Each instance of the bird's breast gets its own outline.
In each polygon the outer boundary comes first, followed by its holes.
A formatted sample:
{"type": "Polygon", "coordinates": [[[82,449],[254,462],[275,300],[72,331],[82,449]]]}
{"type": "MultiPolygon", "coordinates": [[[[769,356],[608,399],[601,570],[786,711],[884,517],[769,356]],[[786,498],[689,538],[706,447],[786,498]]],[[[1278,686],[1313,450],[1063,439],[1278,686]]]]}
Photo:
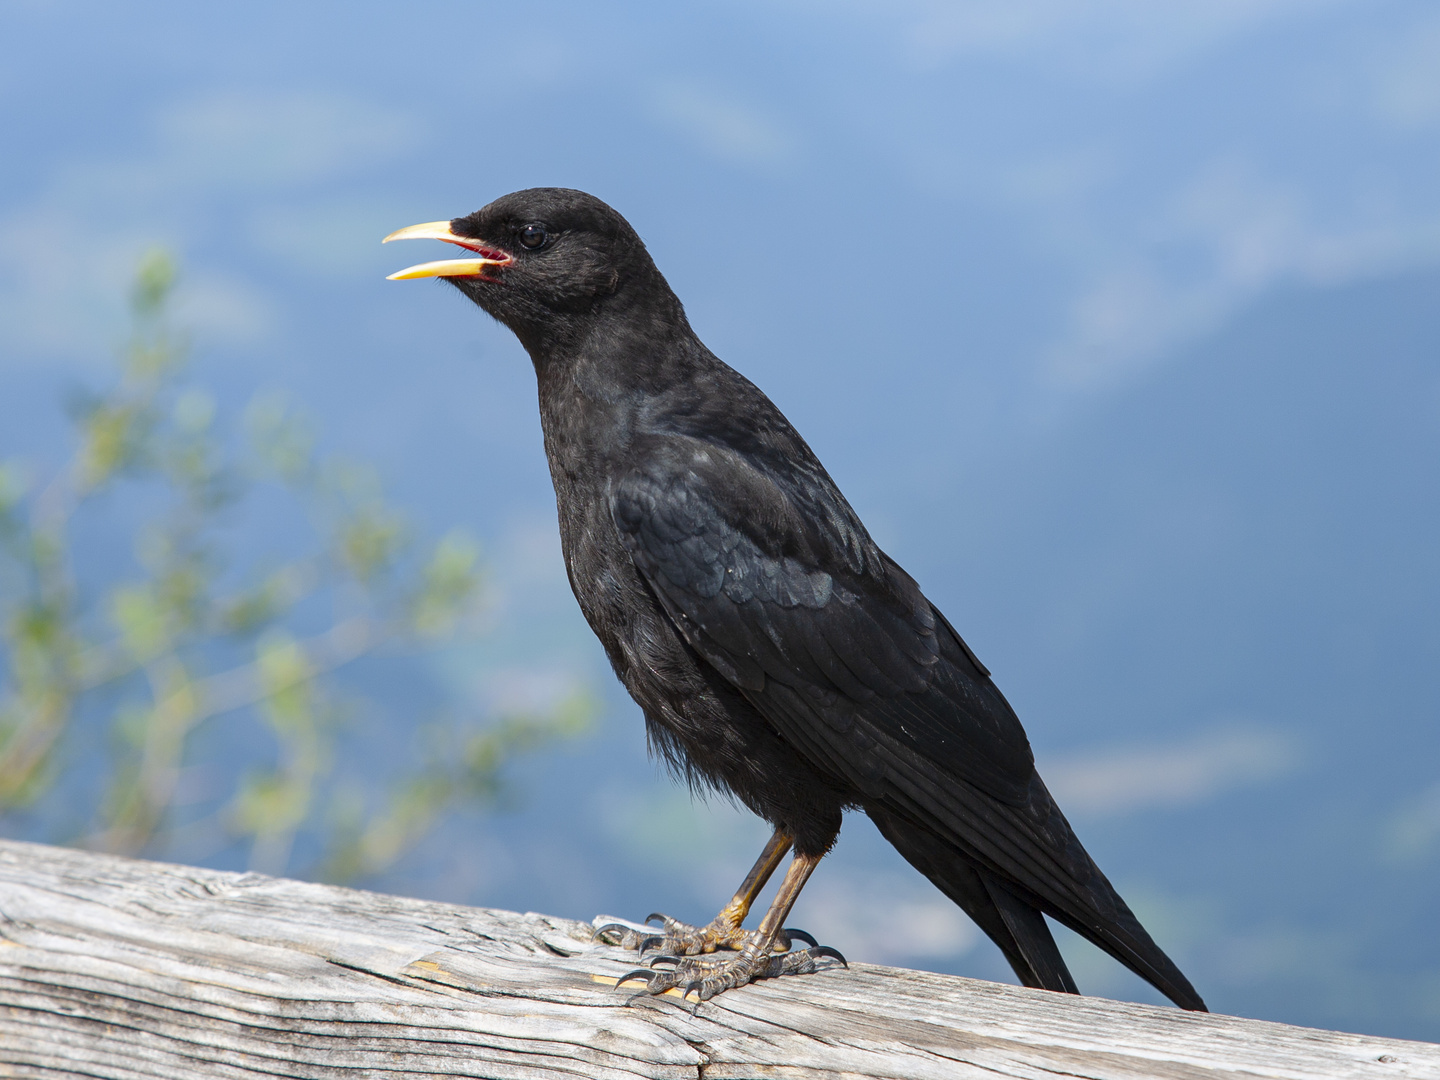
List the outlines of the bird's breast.
{"type": "Polygon", "coordinates": [[[655,605],[621,541],[609,510],[609,501],[603,487],[587,482],[582,470],[576,475],[555,475],[555,485],[562,550],[572,590],[588,622],[613,658],[640,611],[655,605]]]}

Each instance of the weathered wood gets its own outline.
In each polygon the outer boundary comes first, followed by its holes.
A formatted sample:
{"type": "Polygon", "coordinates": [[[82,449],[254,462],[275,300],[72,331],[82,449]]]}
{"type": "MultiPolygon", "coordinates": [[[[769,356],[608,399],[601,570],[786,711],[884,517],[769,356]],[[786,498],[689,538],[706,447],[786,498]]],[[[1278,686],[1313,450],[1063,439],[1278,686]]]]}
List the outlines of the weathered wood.
{"type": "Polygon", "coordinates": [[[1440,1047],[1027,990],[968,979],[865,965],[757,984],[704,1003],[636,997],[609,984],[635,965],[633,955],[589,941],[589,925],[536,915],[460,907],[293,881],[173,866],[0,840],[0,1075],[138,1078],[383,1077],[626,1078],[936,1078],[981,1077],[1193,1078],[1218,1076],[1440,1078],[1440,1047]]]}

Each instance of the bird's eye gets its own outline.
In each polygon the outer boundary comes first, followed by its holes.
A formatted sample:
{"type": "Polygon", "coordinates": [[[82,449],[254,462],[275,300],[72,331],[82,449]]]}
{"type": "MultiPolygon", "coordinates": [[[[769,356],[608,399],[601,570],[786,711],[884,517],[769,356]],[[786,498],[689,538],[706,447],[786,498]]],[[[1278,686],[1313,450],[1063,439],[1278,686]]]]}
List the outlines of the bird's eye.
{"type": "Polygon", "coordinates": [[[535,249],[541,247],[549,237],[543,225],[536,223],[525,224],[520,230],[519,235],[520,244],[529,249],[535,249]]]}

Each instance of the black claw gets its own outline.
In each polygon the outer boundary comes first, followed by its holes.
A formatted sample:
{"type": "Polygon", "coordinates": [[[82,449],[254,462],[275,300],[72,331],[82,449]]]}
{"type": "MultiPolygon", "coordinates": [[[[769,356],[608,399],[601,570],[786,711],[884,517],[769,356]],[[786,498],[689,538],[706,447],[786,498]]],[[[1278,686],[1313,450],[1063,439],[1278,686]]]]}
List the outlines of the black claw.
{"type": "Polygon", "coordinates": [[[832,947],[826,946],[814,946],[806,950],[812,958],[827,957],[837,959],[842,965],[848,969],[848,962],[840,952],[832,947]]]}
{"type": "Polygon", "coordinates": [[[685,984],[682,990],[682,999],[688,998],[692,990],[699,990],[700,1001],[707,1000],[704,991],[703,980],[691,980],[685,984]]]}
{"type": "Polygon", "coordinates": [[[646,982],[648,988],[651,982],[655,977],[656,973],[648,969],[637,969],[630,972],[618,980],[616,984],[617,987],[623,985],[628,982],[639,980],[646,982]]]}
{"type": "Polygon", "coordinates": [[[638,942],[635,949],[642,954],[652,947],[658,947],[664,944],[665,940],[665,936],[654,935],[646,937],[638,942]]]}
{"type": "Polygon", "coordinates": [[[610,923],[595,929],[593,933],[595,938],[598,939],[610,932],[614,931],[629,932],[634,933],[633,928],[621,923],[610,923]]]}
{"type": "Polygon", "coordinates": [[[662,913],[652,912],[643,921],[648,924],[656,920],[660,920],[662,924],[671,921],[670,918],[662,913]]]}
{"type": "Polygon", "coordinates": [[[798,939],[805,942],[808,946],[813,947],[818,946],[818,941],[806,931],[795,928],[784,928],[782,933],[793,939],[798,939]]]}
{"type": "Polygon", "coordinates": [[[677,966],[681,964],[681,958],[666,954],[662,954],[653,958],[649,962],[649,967],[653,969],[657,964],[666,963],[673,964],[677,966]]]}

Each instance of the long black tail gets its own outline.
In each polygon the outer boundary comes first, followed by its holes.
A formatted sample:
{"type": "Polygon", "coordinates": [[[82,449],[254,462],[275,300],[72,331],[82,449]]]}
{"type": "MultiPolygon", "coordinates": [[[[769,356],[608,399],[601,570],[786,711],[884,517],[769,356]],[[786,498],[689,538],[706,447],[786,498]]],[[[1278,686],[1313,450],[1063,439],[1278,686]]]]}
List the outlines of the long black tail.
{"type": "MultiPolygon", "coordinates": [[[[1074,994],[1079,991],[1060,953],[1039,906],[1020,889],[972,863],[942,838],[902,817],[874,807],[866,807],[880,832],[905,858],[960,907],[997,944],[1024,986],[1074,994]]],[[[1120,917],[1120,926],[1089,925],[1055,910],[1052,915],[1097,945],[1150,983],[1183,1009],[1207,1012],[1206,1005],[1182,973],[1145,932],[1123,901],[1111,889],[1108,904],[1120,917]]],[[[1096,869],[1096,876],[1108,889],[1108,883],[1096,869]]]]}

